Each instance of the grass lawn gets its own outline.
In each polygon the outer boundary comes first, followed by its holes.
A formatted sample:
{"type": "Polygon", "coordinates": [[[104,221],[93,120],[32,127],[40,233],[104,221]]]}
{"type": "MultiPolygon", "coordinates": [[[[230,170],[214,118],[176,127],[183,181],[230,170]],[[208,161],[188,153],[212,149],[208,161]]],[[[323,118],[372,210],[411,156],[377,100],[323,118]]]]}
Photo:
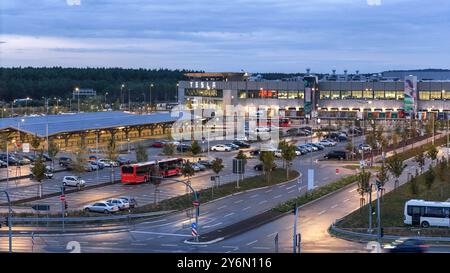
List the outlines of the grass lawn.
{"type": "MultiPolygon", "coordinates": [[[[429,191],[427,188],[423,174],[418,176],[417,181],[418,189],[417,194],[413,194],[411,188],[411,182],[406,183],[394,190],[384,195],[381,202],[381,221],[383,227],[407,227],[403,223],[405,202],[411,199],[421,199],[431,201],[446,201],[450,196],[450,168],[446,167],[443,177],[448,179],[443,181],[437,176],[429,191]]],[[[338,225],[338,227],[347,228],[368,228],[368,204],[360,209],[346,216],[338,225]]],[[[374,214],[372,219],[372,223],[376,223],[376,215],[374,214]]],[[[375,211],[376,202],[374,201],[372,205],[375,211]]],[[[393,183],[393,178],[391,181],[387,183],[393,183]]],[[[374,192],[374,197],[377,195],[374,192]]]]}

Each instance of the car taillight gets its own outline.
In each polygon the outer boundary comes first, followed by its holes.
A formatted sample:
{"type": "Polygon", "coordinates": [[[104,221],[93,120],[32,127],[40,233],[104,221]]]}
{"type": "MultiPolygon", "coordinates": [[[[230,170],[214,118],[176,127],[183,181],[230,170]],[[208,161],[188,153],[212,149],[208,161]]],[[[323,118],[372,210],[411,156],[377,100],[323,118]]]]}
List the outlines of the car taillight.
{"type": "Polygon", "coordinates": [[[423,248],[428,248],[430,246],[426,245],[421,245],[418,247],[423,248]]]}

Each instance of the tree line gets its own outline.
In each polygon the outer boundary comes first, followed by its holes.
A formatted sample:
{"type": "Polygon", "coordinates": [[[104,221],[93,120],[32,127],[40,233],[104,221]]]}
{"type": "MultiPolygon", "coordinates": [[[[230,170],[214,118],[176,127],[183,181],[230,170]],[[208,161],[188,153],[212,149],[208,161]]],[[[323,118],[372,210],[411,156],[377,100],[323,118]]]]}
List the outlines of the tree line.
{"type": "Polygon", "coordinates": [[[99,94],[104,94],[108,91],[108,97],[114,101],[120,98],[121,85],[125,84],[124,90],[128,96],[128,89],[133,97],[140,96],[145,93],[148,99],[150,84],[153,84],[152,91],[152,101],[173,100],[176,95],[176,85],[178,81],[185,80],[184,74],[195,71],[185,70],[155,69],[96,68],[74,68],[52,67],[23,67],[4,68],[0,68],[0,97],[7,102],[20,98],[24,98],[29,97],[35,100],[41,99],[43,97],[71,97],[73,91],[76,87],[81,88],[93,88],[99,94]]]}

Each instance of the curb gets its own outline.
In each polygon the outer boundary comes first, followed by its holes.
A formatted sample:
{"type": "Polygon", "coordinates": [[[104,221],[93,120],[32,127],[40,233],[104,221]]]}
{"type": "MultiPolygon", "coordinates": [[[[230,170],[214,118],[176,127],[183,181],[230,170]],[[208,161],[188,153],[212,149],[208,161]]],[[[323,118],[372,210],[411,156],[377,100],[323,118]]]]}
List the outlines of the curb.
{"type": "Polygon", "coordinates": [[[198,242],[186,240],[184,242],[185,244],[196,245],[206,245],[216,243],[225,239],[225,237],[220,237],[218,238],[217,238],[213,240],[205,242],[198,242]]]}

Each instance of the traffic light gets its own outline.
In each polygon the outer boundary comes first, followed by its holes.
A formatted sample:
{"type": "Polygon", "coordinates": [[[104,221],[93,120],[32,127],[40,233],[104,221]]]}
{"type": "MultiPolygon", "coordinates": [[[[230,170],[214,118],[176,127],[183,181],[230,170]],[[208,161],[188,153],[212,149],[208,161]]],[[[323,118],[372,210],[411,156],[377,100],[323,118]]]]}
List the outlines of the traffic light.
{"type": "MultiPolygon", "coordinates": [[[[5,216],[4,219],[4,225],[7,227],[9,227],[9,216],[5,216]]],[[[1,224],[0,226],[1,228],[1,224]]]]}
{"type": "Polygon", "coordinates": [[[382,181],[376,180],[376,184],[377,190],[381,190],[382,187],[381,182],[382,181]]]}
{"type": "Polygon", "coordinates": [[[66,211],[68,209],[68,205],[66,201],[64,201],[64,206],[66,211]]]}
{"type": "Polygon", "coordinates": [[[384,237],[384,228],[380,228],[380,236],[383,237],[384,237]]]}

